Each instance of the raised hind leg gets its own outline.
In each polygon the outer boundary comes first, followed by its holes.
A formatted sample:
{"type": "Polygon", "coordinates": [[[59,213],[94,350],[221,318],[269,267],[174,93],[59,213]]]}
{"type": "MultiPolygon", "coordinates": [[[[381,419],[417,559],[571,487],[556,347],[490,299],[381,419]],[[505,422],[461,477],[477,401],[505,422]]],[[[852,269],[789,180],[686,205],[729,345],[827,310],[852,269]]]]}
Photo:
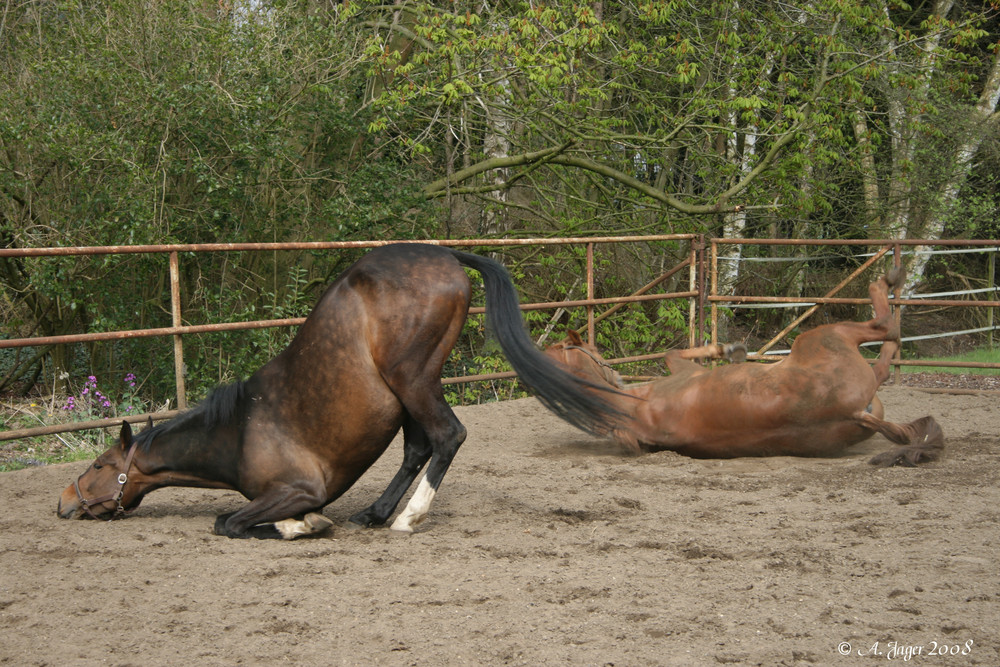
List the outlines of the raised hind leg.
{"type": "Polygon", "coordinates": [[[878,358],[873,366],[873,371],[876,378],[877,386],[881,386],[891,376],[891,363],[893,358],[900,347],[897,330],[897,338],[883,341],[878,358]]]}
{"type": "MultiPolygon", "coordinates": [[[[827,325],[850,346],[856,347],[864,343],[882,342],[879,356],[872,368],[876,379],[876,388],[884,383],[890,376],[892,360],[900,346],[900,331],[892,314],[888,297],[890,290],[902,281],[905,275],[902,268],[897,267],[869,285],[869,292],[874,312],[874,318],[864,322],[843,322],[827,325]]],[[[796,350],[793,345],[793,357],[796,350]]]]}
{"type": "Polygon", "coordinates": [[[879,419],[868,413],[864,413],[857,418],[863,426],[880,433],[893,442],[904,446],[877,455],[868,461],[873,465],[884,467],[899,465],[913,467],[920,463],[933,461],[938,458],[944,446],[943,431],[933,417],[927,416],[906,424],[897,424],[879,419]]]}
{"type": "Polygon", "coordinates": [[[889,378],[891,371],[891,361],[900,347],[900,332],[892,317],[888,299],[889,291],[904,280],[906,272],[900,267],[895,267],[882,278],[869,286],[869,291],[875,313],[875,317],[869,324],[876,333],[882,336],[882,344],[879,357],[873,367],[877,382],[879,386],[889,378]]]}
{"type": "Polygon", "coordinates": [[[900,267],[896,267],[883,276],[869,285],[869,292],[874,312],[874,318],[865,322],[843,322],[831,326],[837,327],[846,338],[856,345],[868,342],[888,342],[897,346],[891,349],[892,355],[898,347],[900,333],[892,314],[888,297],[890,290],[903,281],[906,272],[900,267]]]}
{"type": "Polygon", "coordinates": [[[350,521],[365,527],[384,524],[395,510],[399,502],[418,474],[432,454],[432,447],[422,427],[408,414],[403,426],[404,444],[403,463],[383,493],[372,505],[350,517],[350,521]]]}

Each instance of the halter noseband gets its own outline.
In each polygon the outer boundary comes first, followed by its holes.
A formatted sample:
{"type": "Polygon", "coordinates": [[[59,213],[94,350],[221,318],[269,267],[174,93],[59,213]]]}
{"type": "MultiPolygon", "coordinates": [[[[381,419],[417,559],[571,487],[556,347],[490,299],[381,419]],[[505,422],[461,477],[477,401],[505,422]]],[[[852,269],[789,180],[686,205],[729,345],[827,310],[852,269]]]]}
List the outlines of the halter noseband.
{"type": "Polygon", "coordinates": [[[103,496],[88,500],[84,498],[79,486],[79,481],[87,471],[81,475],[73,484],[80,503],[86,513],[95,520],[99,520],[98,516],[91,510],[91,506],[97,506],[109,501],[114,501],[116,505],[112,519],[126,512],[121,503],[124,487],[128,479],[128,473],[130,469],[137,442],[133,441],[127,453],[124,464],[124,471],[119,474],[117,479],[118,485],[117,489],[103,496]]]}
{"type": "Polygon", "coordinates": [[[594,352],[584,347],[576,345],[565,345],[563,350],[567,365],[570,365],[566,352],[569,350],[577,350],[583,353],[593,361],[597,365],[605,370],[603,379],[610,384],[620,389],[624,386],[620,375],[611,364],[606,361],[594,352]]]}
{"type": "Polygon", "coordinates": [[[607,362],[586,348],[581,346],[573,345],[567,345],[562,349],[567,350],[578,350],[582,352],[586,355],[593,361],[599,365],[609,370],[614,371],[613,367],[607,362]]]}

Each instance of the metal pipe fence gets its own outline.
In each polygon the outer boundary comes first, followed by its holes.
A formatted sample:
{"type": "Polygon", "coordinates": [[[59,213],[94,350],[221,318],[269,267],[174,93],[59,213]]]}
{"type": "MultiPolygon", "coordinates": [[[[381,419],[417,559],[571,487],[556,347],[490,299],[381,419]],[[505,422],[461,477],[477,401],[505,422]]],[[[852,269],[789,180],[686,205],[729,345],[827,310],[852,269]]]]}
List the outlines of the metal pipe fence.
{"type": "MultiPolygon", "coordinates": [[[[764,360],[777,358],[778,354],[768,351],[823,304],[870,304],[870,299],[835,296],[877,261],[891,253],[895,266],[900,264],[903,247],[933,247],[966,248],[970,251],[1000,248],[997,240],[891,240],[709,239],[693,234],[671,235],[617,236],[582,238],[425,240],[415,242],[451,247],[488,248],[577,245],[586,248],[586,299],[521,304],[522,310],[586,308],[588,340],[595,340],[597,322],[629,304],[653,300],[688,299],[689,345],[707,339],[717,343],[719,308],[749,304],[768,305],[804,305],[810,308],[749,358],[764,360]],[[720,247],[755,245],[782,246],[855,246],[875,249],[867,260],[823,297],[802,297],[719,294],[720,247]],[[674,241],[687,244],[684,260],[632,294],[605,298],[595,298],[594,247],[604,244],[628,244],[674,241]],[[687,290],[669,293],[650,293],[656,286],[683,269],[687,269],[687,290]],[[610,306],[605,312],[595,315],[595,307],[610,306]]],[[[171,326],[140,329],[1,339],[0,348],[32,347],[145,337],[170,337],[173,341],[177,409],[187,408],[184,374],[184,337],[202,333],[299,326],[306,318],[292,318],[185,325],[181,296],[180,263],[182,254],[241,252],[368,250],[398,241],[339,242],[238,243],[0,249],[0,257],[42,257],[145,254],[165,255],[169,265],[171,326]]],[[[4,440],[119,425],[121,418],[0,432],[0,440],[4,440]]],[[[977,307],[992,309],[1000,306],[1000,300],[976,299],[901,298],[898,288],[889,302],[895,306],[920,306],[977,307]]],[[[1000,364],[969,362],[936,362],[898,359],[893,360],[897,371],[905,365],[980,368],[1000,368],[1000,364]]],[[[509,372],[442,378],[445,384],[512,378],[516,374],[509,372]]],[[[165,419],[177,415],[178,409],[127,417],[130,422],[165,419]]],[[[666,351],[608,361],[615,364],[664,358],[666,351]]],[[[483,307],[472,307],[470,314],[483,313],[483,307]]],[[[996,285],[990,284],[993,296],[997,295],[996,285]]]]}
{"type": "MultiPolygon", "coordinates": [[[[584,246],[586,250],[586,299],[521,304],[521,311],[549,309],[586,308],[587,330],[591,339],[595,338],[595,308],[606,305],[619,308],[628,304],[655,300],[688,299],[694,305],[700,293],[695,289],[695,234],[676,235],[615,236],[580,238],[428,240],[406,241],[449,247],[474,248],[501,248],[539,246],[584,246]],[[595,298],[594,249],[598,244],[680,242],[689,245],[685,260],[636,294],[605,298],[595,298]],[[689,290],[670,293],[646,293],[656,284],[685,267],[689,269],[689,290]]],[[[127,330],[93,332],[23,338],[0,339],[0,349],[108,341],[147,337],[172,337],[177,410],[129,416],[124,420],[134,423],[171,418],[187,407],[184,365],[184,337],[203,333],[297,326],[305,321],[305,317],[189,325],[185,325],[182,308],[180,263],[182,254],[237,252],[326,251],[371,249],[400,241],[358,241],[350,242],[226,243],[222,244],[166,244],[162,245],[31,248],[22,249],[0,248],[0,257],[51,257],[140,254],[166,255],[168,262],[172,326],[127,330]]],[[[78,422],[0,432],[0,441],[110,426],[121,423],[122,417],[112,419],[78,422]]],[[[509,372],[443,378],[442,383],[451,384],[509,378],[516,374],[509,372]]],[[[694,336],[699,327],[694,320],[698,311],[693,305],[689,310],[689,328],[694,336]]],[[[482,307],[472,307],[469,314],[480,314],[486,310],[482,307]]]]}
{"type": "MultiPolygon", "coordinates": [[[[803,304],[810,308],[758,350],[749,354],[748,359],[762,361],[777,360],[782,353],[767,354],[770,349],[823,304],[869,304],[871,299],[834,296],[876,262],[891,252],[894,267],[901,266],[904,248],[911,248],[910,252],[947,253],[990,252],[987,280],[990,285],[983,290],[969,290],[968,293],[992,293],[996,298],[1000,293],[995,282],[995,254],[1000,248],[1000,242],[993,240],[952,239],[933,241],[914,239],[872,239],[829,240],[781,239],[730,239],[712,238],[710,242],[711,286],[707,300],[711,305],[711,342],[718,342],[718,310],[723,305],[765,304],[778,305],[803,304]],[[745,245],[841,247],[848,246],[875,248],[874,252],[866,253],[867,260],[823,297],[776,297],[728,294],[720,296],[718,265],[720,258],[720,247],[745,245]],[[950,248],[942,251],[927,250],[934,247],[950,248]]],[[[994,308],[1000,307],[1000,299],[945,299],[923,298],[916,294],[904,299],[901,295],[901,286],[897,285],[890,297],[890,305],[894,306],[896,322],[900,325],[903,306],[926,306],[988,309],[989,326],[979,330],[992,332],[994,308]]],[[[892,361],[897,382],[901,366],[918,366],[981,369],[1000,369],[1000,363],[903,360],[899,350],[892,361]]],[[[782,258],[788,261],[796,261],[795,258],[782,258]]],[[[807,261],[807,257],[797,261],[807,261]]],[[[992,346],[992,334],[989,339],[992,346]]]]}

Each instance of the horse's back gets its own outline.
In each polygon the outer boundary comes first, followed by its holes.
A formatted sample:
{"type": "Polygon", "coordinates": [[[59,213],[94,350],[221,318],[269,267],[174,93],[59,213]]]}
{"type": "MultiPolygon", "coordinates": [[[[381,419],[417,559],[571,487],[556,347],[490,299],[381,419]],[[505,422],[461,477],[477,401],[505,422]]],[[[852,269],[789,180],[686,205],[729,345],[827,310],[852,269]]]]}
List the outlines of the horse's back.
{"type": "Polygon", "coordinates": [[[402,341],[430,335],[453,326],[452,319],[459,315],[463,320],[467,312],[471,292],[469,280],[461,266],[447,249],[425,244],[391,244],[370,251],[338,277],[320,298],[315,308],[300,329],[290,348],[302,351],[321,347],[341,365],[352,365],[365,351],[396,346],[402,341]]]}

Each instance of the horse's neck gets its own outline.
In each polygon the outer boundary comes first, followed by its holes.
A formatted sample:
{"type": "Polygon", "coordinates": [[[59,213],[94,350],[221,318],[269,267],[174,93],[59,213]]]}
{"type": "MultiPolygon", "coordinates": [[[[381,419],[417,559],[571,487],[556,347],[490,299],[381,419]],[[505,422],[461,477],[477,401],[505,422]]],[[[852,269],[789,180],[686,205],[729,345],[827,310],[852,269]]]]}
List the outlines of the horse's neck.
{"type": "Polygon", "coordinates": [[[619,382],[612,382],[606,373],[602,372],[601,368],[596,366],[588,366],[587,370],[578,369],[579,376],[600,386],[605,386],[612,390],[603,398],[615,406],[616,410],[625,415],[633,415],[639,403],[636,399],[645,399],[649,389],[644,385],[626,385],[620,380],[620,376],[616,376],[619,382]]]}
{"type": "Polygon", "coordinates": [[[234,488],[237,481],[239,449],[238,445],[239,439],[238,434],[223,433],[235,429],[219,429],[209,430],[190,428],[171,432],[155,437],[141,457],[135,463],[147,474],[156,479],[156,486],[178,486],[212,488],[234,488]]]}
{"type": "Polygon", "coordinates": [[[608,374],[602,370],[602,368],[598,366],[591,366],[579,373],[579,374],[586,379],[599,384],[604,384],[617,388],[616,384],[610,380],[608,374]]]}

